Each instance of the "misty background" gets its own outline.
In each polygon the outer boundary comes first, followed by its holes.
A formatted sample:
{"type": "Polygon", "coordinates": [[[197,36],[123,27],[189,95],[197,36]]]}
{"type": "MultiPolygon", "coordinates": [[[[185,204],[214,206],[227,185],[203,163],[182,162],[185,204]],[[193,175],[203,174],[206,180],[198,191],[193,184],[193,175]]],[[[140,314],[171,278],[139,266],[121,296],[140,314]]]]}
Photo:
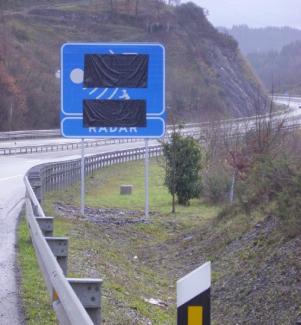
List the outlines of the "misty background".
{"type": "Polygon", "coordinates": [[[221,0],[194,0],[193,2],[204,8],[208,9],[209,13],[208,19],[216,26],[232,27],[234,25],[246,24],[251,27],[279,26],[289,26],[301,29],[301,21],[300,17],[301,9],[301,0],[221,0]]]}

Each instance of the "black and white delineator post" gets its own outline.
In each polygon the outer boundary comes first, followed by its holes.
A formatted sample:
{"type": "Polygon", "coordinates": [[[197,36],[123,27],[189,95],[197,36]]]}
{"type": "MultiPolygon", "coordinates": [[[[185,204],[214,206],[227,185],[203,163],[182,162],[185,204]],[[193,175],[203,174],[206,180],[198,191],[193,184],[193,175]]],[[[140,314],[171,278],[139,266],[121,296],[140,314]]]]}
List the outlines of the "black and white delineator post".
{"type": "Polygon", "coordinates": [[[212,263],[208,262],[203,265],[190,273],[178,281],[177,282],[177,325],[210,325],[210,299],[211,277],[211,264],[212,263]]]}

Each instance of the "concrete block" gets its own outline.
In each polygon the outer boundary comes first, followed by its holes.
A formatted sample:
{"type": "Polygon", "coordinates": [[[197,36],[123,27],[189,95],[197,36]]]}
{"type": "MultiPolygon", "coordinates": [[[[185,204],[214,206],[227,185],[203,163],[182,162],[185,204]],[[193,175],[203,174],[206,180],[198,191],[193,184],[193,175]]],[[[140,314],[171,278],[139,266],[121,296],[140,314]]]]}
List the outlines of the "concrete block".
{"type": "Polygon", "coordinates": [[[131,195],[133,190],[133,185],[120,185],[120,195],[131,195]]]}

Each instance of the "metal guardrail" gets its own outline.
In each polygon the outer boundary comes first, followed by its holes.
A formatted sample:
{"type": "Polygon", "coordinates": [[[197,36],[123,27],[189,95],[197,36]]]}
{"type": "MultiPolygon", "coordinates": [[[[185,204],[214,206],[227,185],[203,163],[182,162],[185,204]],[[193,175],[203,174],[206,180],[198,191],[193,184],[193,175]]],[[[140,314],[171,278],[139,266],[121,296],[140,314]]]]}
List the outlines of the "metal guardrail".
{"type": "MultiPolygon", "coordinates": [[[[23,139],[37,139],[50,138],[61,137],[60,129],[53,129],[51,130],[32,130],[16,131],[0,132],[0,141],[25,140],[23,139]]],[[[251,116],[249,117],[243,117],[218,121],[218,123],[233,123],[245,120],[252,120],[256,118],[256,116],[251,116]]],[[[213,122],[199,122],[197,123],[184,123],[186,128],[199,127],[205,127],[210,126],[213,122]]],[[[276,112],[272,114],[275,116],[280,114],[283,112],[276,112]]],[[[173,129],[171,125],[168,125],[167,130],[173,129]]],[[[263,115],[267,117],[270,115],[268,114],[263,115]]]]}
{"type": "MultiPolygon", "coordinates": [[[[69,161],[47,164],[41,167],[40,173],[41,181],[41,190],[40,197],[43,201],[44,194],[50,191],[64,189],[77,182],[80,181],[81,171],[81,161],[79,159],[69,161]]],[[[145,147],[141,148],[137,148],[124,150],[108,153],[103,153],[96,155],[85,157],[85,175],[90,175],[101,168],[116,164],[120,164],[125,162],[144,159],[145,151],[145,147]]],[[[161,145],[149,146],[149,157],[156,157],[162,155],[163,149],[161,145]]]]}
{"type": "MultiPolygon", "coordinates": [[[[226,134],[227,129],[232,129],[240,127],[245,127],[245,129],[241,131],[241,135],[245,134],[246,130],[250,130],[254,126],[259,117],[254,117],[247,119],[238,119],[221,122],[199,124],[197,123],[185,125],[185,129],[181,130],[182,135],[191,135],[189,136],[204,138],[209,130],[224,128],[226,134]]],[[[67,143],[43,145],[32,146],[12,147],[0,148],[0,155],[14,155],[38,153],[42,153],[58,151],[81,149],[81,142],[75,142],[73,143],[67,143]]],[[[141,139],[122,138],[124,139],[102,139],[94,141],[85,141],[85,147],[95,147],[112,144],[117,144],[135,142],[141,141],[141,139]]],[[[301,120],[291,118],[288,122],[286,126],[287,129],[292,128],[297,128],[301,126],[301,120]]],[[[269,115],[260,116],[260,122],[264,121],[265,119],[269,119],[269,115]]],[[[170,126],[166,133],[167,138],[172,130],[170,126]]],[[[275,119],[276,123],[277,119],[275,119]]]]}
{"type": "MultiPolygon", "coordinates": [[[[278,111],[272,114],[265,114],[261,115],[224,120],[213,122],[191,123],[184,125],[185,129],[181,131],[183,134],[195,136],[198,131],[200,137],[207,133],[208,129],[216,128],[229,128],[236,124],[237,126],[250,125],[259,120],[263,121],[271,118],[276,121],[280,119],[287,119],[285,116],[286,112],[284,111],[278,111]]],[[[72,142],[74,143],[69,143],[23,146],[0,147],[0,155],[11,155],[24,154],[39,153],[59,151],[79,149],[81,146],[80,142],[72,142]]],[[[9,136],[13,137],[14,136],[18,137],[27,136],[31,138],[40,138],[55,137],[59,136],[60,132],[59,130],[41,130],[39,131],[28,131],[6,132],[0,133],[0,141],[7,138],[9,136]]],[[[85,147],[95,147],[103,145],[121,143],[141,141],[141,139],[122,138],[124,139],[100,139],[93,141],[85,141],[85,147]]],[[[296,126],[301,126],[301,121],[300,116],[296,121],[296,117],[290,117],[288,118],[290,124],[294,124],[296,126]]],[[[169,125],[167,128],[167,135],[172,131],[173,127],[169,125]]]]}
{"type": "MultiPolygon", "coordinates": [[[[71,150],[80,149],[81,147],[81,142],[75,142],[71,143],[51,144],[44,145],[26,146],[0,147],[0,155],[13,155],[24,154],[41,153],[57,151],[71,150]]],[[[94,147],[111,144],[121,143],[125,143],[141,141],[140,139],[133,139],[127,138],[129,139],[101,139],[94,141],[85,141],[85,146],[86,148],[90,147],[94,147]]]]}
{"type": "MultiPolygon", "coordinates": [[[[67,254],[68,240],[65,238],[60,238],[52,237],[53,231],[53,218],[45,216],[44,212],[40,204],[46,192],[65,188],[80,180],[81,161],[78,159],[65,162],[52,163],[34,167],[27,174],[24,179],[26,190],[26,217],[39,265],[43,275],[59,324],[64,325],[99,325],[101,322],[100,310],[101,292],[100,288],[102,283],[101,279],[70,279],[66,277],[67,273],[67,254]],[[94,286],[95,290],[90,289],[94,286]]],[[[143,159],[145,154],[145,148],[138,148],[105,153],[85,158],[85,173],[88,175],[101,168],[115,164],[123,163],[129,161],[143,159]]],[[[151,158],[162,155],[162,146],[158,145],[149,147],[149,154],[151,158]]]]}
{"type": "Polygon", "coordinates": [[[34,130],[14,131],[0,132],[0,141],[7,141],[24,139],[45,138],[61,137],[60,130],[58,129],[54,129],[52,130],[34,130]]]}
{"type": "Polygon", "coordinates": [[[27,176],[26,176],[24,180],[26,188],[26,217],[30,231],[32,242],[35,249],[37,258],[49,292],[52,302],[52,306],[55,311],[60,324],[65,325],[94,325],[86,310],[65,276],[61,267],[59,264],[44,235],[36,218],[46,218],[46,217],[37,199],[27,176]]]}

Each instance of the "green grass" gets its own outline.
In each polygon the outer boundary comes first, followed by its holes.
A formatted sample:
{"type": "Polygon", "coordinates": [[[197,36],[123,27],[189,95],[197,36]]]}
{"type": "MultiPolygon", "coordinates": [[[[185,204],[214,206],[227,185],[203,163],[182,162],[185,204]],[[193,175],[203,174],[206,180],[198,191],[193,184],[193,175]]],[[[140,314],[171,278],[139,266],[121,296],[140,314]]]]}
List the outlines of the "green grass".
{"type": "Polygon", "coordinates": [[[27,325],[38,325],[36,324],[50,325],[55,324],[55,315],[52,309],[49,296],[41,273],[36,259],[35,252],[30,240],[28,228],[24,218],[22,218],[18,229],[19,240],[18,244],[19,250],[18,260],[22,275],[21,280],[21,295],[24,307],[27,325]]]}
{"type": "MultiPolygon", "coordinates": [[[[117,165],[102,169],[86,180],[86,194],[85,198],[87,207],[109,207],[129,209],[143,210],[145,201],[144,182],[144,165],[143,161],[125,163],[121,166],[117,165]],[[120,195],[119,191],[122,184],[129,184],[133,185],[133,191],[132,195],[120,195]]],[[[172,198],[164,183],[165,172],[161,162],[154,159],[150,161],[149,182],[149,194],[150,210],[163,214],[167,214],[171,212],[171,208],[172,198]]],[[[197,199],[191,200],[190,206],[185,206],[177,205],[176,210],[177,217],[185,216],[185,220],[188,214],[192,216],[202,214],[203,218],[212,213],[215,208],[204,203],[197,199]]],[[[79,193],[80,193],[79,184],[68,189],[58,193],[49,193],[48,198],[53,199],[58,196],[63,202],[73,204],[79,205],[80,200],[79,193]]]]}
{"type": "MultiPolygon", "coordinates": [[[[56,324],[56,318],[51,305],[51,300],[46,287],[43,276],[40,271],[35,252],[31,241],[29,232],[25,217],[22,217],[18,230],[18,261],[21,271],[21,295],[25,312],[25,317],[28,325],[51,325],[56,324]]],[[[56,219],[55,224],[55,236],[65,236],[69,235],[71,223],[62,219],[56,219]]],[[[69,273],[70,278],[77,275],[75,274],[69,273]]]]}
{"type": "MultiPolygon", "coordinates": [[[[54,208],[54,202],[79,205],[79,188],[78,184],[64,191],[48,193],[44,206],[44,210],[47,215],[57,216],[55,220],[55,233],[59,236],[69,236],[69,262],[68,273],[75,277],[96,277],[103,278],[103,316],[107,324],[117,325],[136,324],[146,324],[149,320],[155,325],[173,325],[176,319],[175,286],[177,279],[175,261],[170,263],[171,273],[167,271],[166,262],[174,253],[165,251],[166,242],[171,241],[177,244],[177,236],[193,231],[196,226],[209,221],[217,214],[219,208],[207,206],[199,200],[193,200],[191,205],[187,207],[177,206],[177,214],[171,214],[171,197],[164,185],[164,170],[156,160],[150,160],[150,207],[153,212],[150,223],[129,224],[119,227],[112,225],[100,225],[74,218],[66,218],[58,216],[54,208]],[[168,306],[164,308],[152,305],[144,300],[154,298],[167,302],[168,306]],[[138,255],[138,259],[133,258],[138,255]]],[[[117,207],[125,209],[138,209],[143,215],[144,199],[144,177],[143,162],[133,162],[127,164],[108,167],[101,170],[86,180],[86,205],[90,207],[117,207]],[[129,196],[120,196],[118,187],[122,184],[132,184],[134,188],[133,194],[129,196]]],[[[39,274],[37,263],[31,263],[30,271],[24,264],[23,260],[28,258],[35,259],[33,250],[30,243],[26,243],[27,251],[23,249],[24,239],[20,235],[20,256],[23,275],[23,282],[22,287],[28,287],[27,294],[22,290],[23,301],[26,307],[28,318],[39,324],[38,320],[34,316],[49,318],[49,324],[53,324],[53,314],[41,316],[42,312],[50,313],[48,297],[42,284],[38,286],[39,292],[33,294],[31,280],[37,278],[33,271],[39,274]],[[44,304],[38,311],[33,299],[34,295],[44,295],[44,304]]],[[[25,222],[20,225],[20,233],[27,237],[25,222]]]]}

